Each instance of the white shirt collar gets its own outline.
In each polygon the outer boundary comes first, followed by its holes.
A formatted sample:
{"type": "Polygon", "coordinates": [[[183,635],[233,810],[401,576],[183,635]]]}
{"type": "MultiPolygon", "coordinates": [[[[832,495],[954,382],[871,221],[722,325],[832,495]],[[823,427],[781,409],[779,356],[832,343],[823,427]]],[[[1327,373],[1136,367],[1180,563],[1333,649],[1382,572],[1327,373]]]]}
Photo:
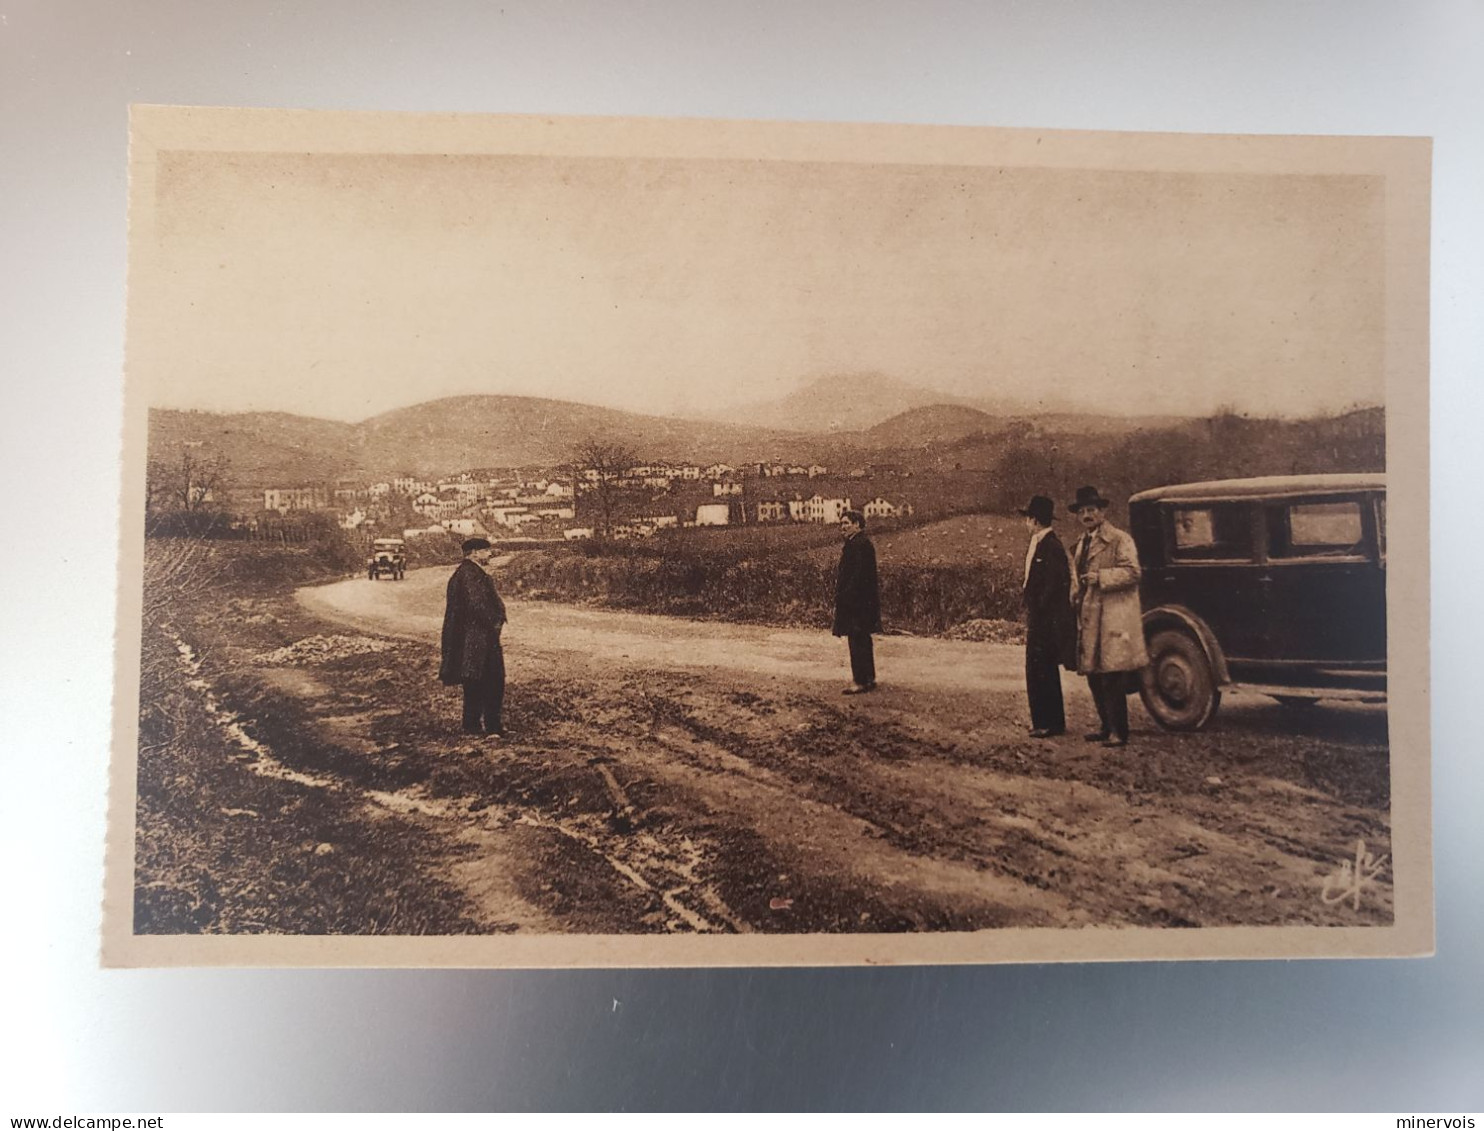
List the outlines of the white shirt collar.
{"type": "Polygon", "coordinates": [[[1035,552],[1041,540],[1053,529],[1048,526],[1039,529],[1031,536],[1026,556],[1023,586],[1028,583],[1029,575],[1035,552]]]}

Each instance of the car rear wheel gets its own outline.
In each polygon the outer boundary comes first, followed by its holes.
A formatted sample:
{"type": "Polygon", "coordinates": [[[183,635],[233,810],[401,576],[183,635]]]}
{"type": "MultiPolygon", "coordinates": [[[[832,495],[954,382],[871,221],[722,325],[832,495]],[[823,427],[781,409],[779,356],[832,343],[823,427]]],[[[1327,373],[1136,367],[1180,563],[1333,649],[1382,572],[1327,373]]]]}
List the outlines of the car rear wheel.
{"type": "Polygon", "coordinates": [[[1220,695],[1209,661],[1199,643],[1188,633],[1176,629],[1156,632],[1147,644],[1151,661],[1142,676],[1141,697],[1146,708],[1159,725],[1169,730],[1186,731],[1200,730],[1215,714],[1220,702],[1220,695]]]}

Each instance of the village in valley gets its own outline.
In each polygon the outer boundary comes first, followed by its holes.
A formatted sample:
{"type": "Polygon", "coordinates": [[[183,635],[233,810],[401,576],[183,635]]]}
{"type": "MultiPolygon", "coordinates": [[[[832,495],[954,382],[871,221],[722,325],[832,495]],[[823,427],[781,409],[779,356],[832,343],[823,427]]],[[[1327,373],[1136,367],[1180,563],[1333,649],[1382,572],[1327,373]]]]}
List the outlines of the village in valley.
{"type": "MultiPolygon", "coordinates": [[[[288,518],[310,512],[331,513],[343,529],[406,539],[484,536],[502,540],[569,541],[605,536],[620,540],[646,538],[663,530],[773,523],[836,524],[849,509],[860,509],[870,520],[913,515],[912,472],[895,465],[870,465],[833,473],[828,466],[767,462],[744,465],[654,462],[645,464],[471,470],[433,479],[400,476],[367,484],[343,478],[330,485],[274,486],[261,490],[261,512],[288,518]]],[[[239,527],[250,532],[259,522],[248,514],[257,492],[232,492],[239,527]]]]}

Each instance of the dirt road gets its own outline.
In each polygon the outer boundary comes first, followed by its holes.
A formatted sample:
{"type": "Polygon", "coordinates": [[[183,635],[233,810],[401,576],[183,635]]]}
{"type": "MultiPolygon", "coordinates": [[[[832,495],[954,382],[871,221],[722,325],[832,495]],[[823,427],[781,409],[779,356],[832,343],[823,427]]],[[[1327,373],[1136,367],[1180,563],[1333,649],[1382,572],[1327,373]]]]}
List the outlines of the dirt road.
{"type": "MultiPolygon", "coordinates": [[[[777,682],[822,682],[842,686],[849,681],[844,645],[824,631],[806,631],[698,621],[536,601],[523,601],[504,595],[510,619],[504,638],[507,662],[518,667],[525,652],[576,651],[597,660],[644,670],[731,672],[742,678],[764,677],[777,682]]],[[[979,694],[1019,690],[1023,685],[1023,653],[1018,647],[892,636],[877,639],[877,658],[883,681],[895,688],[979,694]]],[[[401,583],[360,578],[298,591],[299,599],[311,611],[365,630],[417,639],[437,640],[441,623],[448,570],[426,569],[409,572],[401,583]]],[[[1067,679],[1069,693],[1077,681],[1067,679]]]]}
{"type": "MultiPolygon", "coordinates": [[[[1336,898],[1339,870],[1362,840],[1379,861],[1390,849],[1385,710],[1323,707],[1297,714],[1260,697],[1231,696],[1213,730],[1194,736],[1158,732],[1134,702],[1131,746],[1112,752],[1079,739],[1094,715],[1080,679],[1065,677],[1072,735],[1051,741],[1027,739],[1019,648],[889,636],[878,643],[879,692],[843,699],[844,646],[824,633],[706,623],[536,602],[509,602],[507,742],[488,746],[457,736],[457,693],[433,682],[446,570],[420,570],[401,582],[354,580],[299,591],[297,599],[321,632],[403,640],[388,650],[260,662],[263,677],[300,712],[294,732],[281,735],[313,772],[361,794],[370,810],[413,822],[447,848],[437,874],[461,891],[470,920],[479,931],[850,931],[961,930],[1000,926],[1366,924],[1391,921],[1390,871],[1382,867],[1353,898],[1336,898]]],[[[268,748],[276,742],[266,719],[256,732],[268,748]]]]}

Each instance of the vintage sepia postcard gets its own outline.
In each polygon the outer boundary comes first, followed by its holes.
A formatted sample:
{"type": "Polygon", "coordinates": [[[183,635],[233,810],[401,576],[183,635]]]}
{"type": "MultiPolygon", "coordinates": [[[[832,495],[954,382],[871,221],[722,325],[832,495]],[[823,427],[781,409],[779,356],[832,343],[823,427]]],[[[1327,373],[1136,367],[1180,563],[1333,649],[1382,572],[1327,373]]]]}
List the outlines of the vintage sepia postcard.
{"type": "Polygon", "coordinates": [[[1421,955],[1433,950],[1429,780],[1427,374],[1430,146],[1426,139],[1147,135],[909,126],[134,108],[131,121],[126,387],[115,735],[102,958],[106,965],[514,966],[828,964],[1421,955]]]}

